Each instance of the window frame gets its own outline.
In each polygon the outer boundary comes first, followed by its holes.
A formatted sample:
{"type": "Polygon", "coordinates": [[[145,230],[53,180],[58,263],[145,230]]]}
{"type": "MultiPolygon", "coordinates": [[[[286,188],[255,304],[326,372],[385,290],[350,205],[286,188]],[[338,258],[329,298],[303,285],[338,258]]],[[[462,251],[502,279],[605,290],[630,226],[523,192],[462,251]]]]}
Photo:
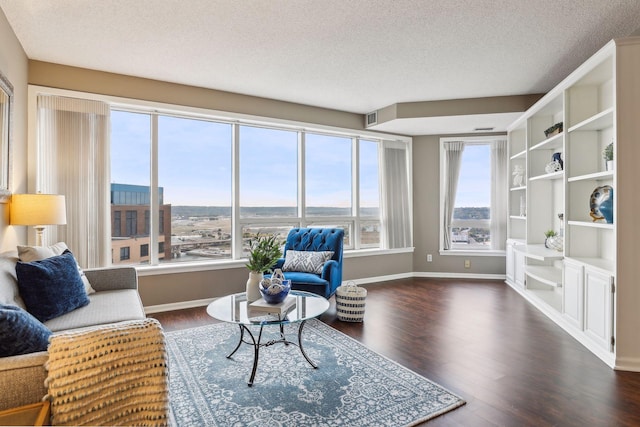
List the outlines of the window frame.
{"type": "MultiPolygon", "coordinates": [[[[190,119],[198,119],[232,124],[237,127],[234,136],[235,142],[239,124],[283,130],[292,130],[300,132],[303,140],[305,132],[352,138],[378,142],[381,162],[383,142],[392,142],[401,144],[405,147],[407,158],[407,175],[412,177],[412,138],[405,136],[289,120],[257,116],[203,108],[150,101],[33,85],[28,85],[29,109],[35,112],[37,94],[46,94],[104,101],[110,103],[112,109],[137,113],[151,114],[153,126],[157,129],[157,114],[163,114],[190,119]]],[[[234,239],[233,259],[176,263],[158,263],[158,251],[149,251],[149,264],[131,264],[143,275],[161,274],[167,272],[181,272],[236,268],[245,264],[246,259],[240,256],[242,249],[240,239],[234,239]]],[[[352,215],[348,217],[306,217],[300,214],[296,217],[276,218],[264,218],[265,222],[290,223],[294,226],[303,227],[323,222],[328,224],[340,222],[350,227],[350,237],[352,242],[359,242],[359,205],[356,201],[352,206],[352,215]]],[[[353,245],[345,246],[344,258],[375,255],[414,252],[413,243],[404,248],[386,249],[383,236],[384,226],[381,212],[379,218],[381,222],[381,235],[379,247],[372,247],[353,245]]],[[[165,243],[159,241],[157,208],[159,207],[155,191],[151,191],[150,248],[157,248],[165,243]]],[[[152,188],[157,188],[157,135],[152,131],[151,152],[156,154],[155,165],[151,164],[152,171],[150,183],[152,188]]],[[[244,226],[261,224],[263,220],[256,218],[242,220],[232,212],[232,233],[244,226]]],[[[412,180],[409,179],[406,190],[408,194],[410,218],[409,228],[413,229],[413,195],[412,180]]],[[[353,198],[357,200],[358,188],[358,168],[353,167],[353,198]]],[[[35,136],[35,119],[29,123],[29,144],[33,143],[35,136]]],[[[380,209],[382,212],[384,202],[381,189],[380,200],[380,209]]],[[[379,184],[382,189],[384,176],[380,171],[379,184]]],[[[358,159],[357,150],[351,158],[357,164],[358,159]]],[[[299,175],[303,176],[304,166],[299,165],[299,175]]],[[[304,151],[298,153],[299,159],[304,159],[304,151]]],[[[31,165],[35,158],[30,155],[28,160],[31,165]]],[[[234,166],[237,170],[237,158],[234,158],[234,166]]],[[[373,217],[363,217],[364,221],[373,217]]],[[[238,180],[235,174],[233,180],[238,180]]]]}
{"type": "MultiPolygon", "coordinates": [[[[440,158],[439,163],[440,172],[439,177],[440,183],[439,187],[440,191],[439,206],[439,254],[445,256],[488,256],[505,255],[505,250],[487,249],[444,249],[443,245],[445,232],[444,227],[444,223],[445,181],[446,161],[444,145],[449,142],[461,141],[468,145],[490,145],[494,141],[506,138],[506,135],[491,135],[493,136],[451,137],[440,138],[439,151],[440,158]]],[[[451,224],[451,228],[491,228],[491,219],[484,220],[452,220],[451,224]]],[[[491,216],[493,207],[489,205],[491,216]]],[[[492,167],[490,163],[488,167],[492,167]]]]}

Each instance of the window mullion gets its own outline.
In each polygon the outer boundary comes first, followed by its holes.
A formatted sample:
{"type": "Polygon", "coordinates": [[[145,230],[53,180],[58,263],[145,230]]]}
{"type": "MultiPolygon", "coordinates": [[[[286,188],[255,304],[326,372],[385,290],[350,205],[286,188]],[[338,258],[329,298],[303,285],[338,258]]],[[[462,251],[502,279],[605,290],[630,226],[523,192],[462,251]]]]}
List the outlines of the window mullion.
{"type": "Polygon", "coordinates": [[[231,211],[232,249],[232,259],[238,259],[242,258],[242,225],[240,219],[240,152],[240,125],[234,122],[232,130],[232,207],[231,211]]]}
{"type": "MultiPolygon", "coordinates": [[[[150,252],[150,265],[157,265],[159,262],[159,232],[158,228],[159,220],[159,198],[158,175],[158,113],[151,113],[151,149],[150,170],[151,174],[150,179],[150,225],[150,238],[149,243],[152,249],[150,252]]],[[[165,244],[171,244],[171,242],[165,242],[165,244]]]]}
{"type": "Polygon", "coordinates": [[[306,147],[305,143],[306,139],[306,134],[303,130],[298,133],[298,173],[298,216],[300,220],[299,224],[301,228],[307,225],[306,216],[306,184],[305,175],[306,171],[305,164],[306,158],[305,160],[306,147]]]}
{"type": "Polygon", "coordinates": [[[361,229],[360,220],[360,170],[359,166],[360,162],[359,151],[359,139],[354,137],[352,140],[352,215],[355,219],[352,223],[353,229],[351,234],[352,238],[352,244],[354,249],[360,249],[361,245],[361,238],[360,234],[361,229]]]}

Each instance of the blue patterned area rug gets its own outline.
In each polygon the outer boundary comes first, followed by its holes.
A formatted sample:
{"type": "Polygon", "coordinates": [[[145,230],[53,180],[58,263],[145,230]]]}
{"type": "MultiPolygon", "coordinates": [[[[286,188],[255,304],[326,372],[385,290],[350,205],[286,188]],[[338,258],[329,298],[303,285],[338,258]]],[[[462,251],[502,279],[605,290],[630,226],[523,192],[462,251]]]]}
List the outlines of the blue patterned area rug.
{"type": "MultiPolygon", "coordinates": [[[[306,323],[303,333],[303,344],[306,352],[319,366],[314,370],[303,357],[297,346],[278,343],[261,349],[257,373],[253,387],[247,387],[253,361],[253,348],[245,344],[229,359],[225,358],[236,346],[239,336],[239,326],[231,324],[217,324],[166,333],[170,362],[170,381],[171,407],[175,424],[180,427],[197,426],[406,426],[418,424],[465,404],[460,397],[427,379],[370,350],[355,340],[315,319],[306,323]]],[[[276,338],[277,326],[266,327],[261,342],[276,338]]],[[[297,325],[287,325],[285,331],[289,339],[297,343],[297,325]]]]}

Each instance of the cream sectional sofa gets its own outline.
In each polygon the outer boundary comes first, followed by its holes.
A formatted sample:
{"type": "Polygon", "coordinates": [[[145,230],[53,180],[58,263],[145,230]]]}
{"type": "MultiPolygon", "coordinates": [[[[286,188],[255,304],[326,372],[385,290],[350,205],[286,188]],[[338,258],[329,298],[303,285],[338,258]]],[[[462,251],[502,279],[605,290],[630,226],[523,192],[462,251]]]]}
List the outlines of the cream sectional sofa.
{"type": "MultiPolygon", "coordinates": [[[[88,269],[83,271],[95,292],[88,295],[90,304],[45,322],[43,324],[54,333],[58,332],[82,329],[89,327],[145,318],[143,306],[138,293],[137,273],[134,267],[113,267],[101,269],[88,269]]],[[[46,371],[44,366],[48,359],[48,352],[39,352],[0,358],[0,410],[11,408],[40,401],[47,392],[45,385],[46,371]]],[[[0,253],[0,303],[14,305],[24,308],[18,290],[15,266],[18,260],[17,254],[0,253]]]]}

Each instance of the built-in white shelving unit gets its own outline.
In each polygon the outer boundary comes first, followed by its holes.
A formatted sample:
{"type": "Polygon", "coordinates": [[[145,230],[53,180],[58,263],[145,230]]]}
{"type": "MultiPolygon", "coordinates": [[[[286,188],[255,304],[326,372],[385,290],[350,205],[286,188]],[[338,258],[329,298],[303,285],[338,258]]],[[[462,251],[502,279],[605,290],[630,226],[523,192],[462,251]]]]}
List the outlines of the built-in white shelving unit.
{"type": "Polygon", "coordinates": [[[640,240],[640,227],[636,227],[638,213],[634,205],[640,194],[640,37],[631,37],[610,42],[534,105],[509,128],[509,169],[522,168],[526,173],[521,183],[511,183],[508,194],[509,200],[507,252],[507,283],[609,365],[618,369],[640,371],[640,342],[637,338],[640,320],[640,259],[635,251],[640,240]],[[613,199],[613,220],[608,223],[592,214],[595,189],[610,186],[613,199]],[[545,233],[550,229],[562,234],[564,245],[560,251],[545,248],[545,233]],[[614,148],[613,168],[608,171],[602,152],[612,141],[614,148]],[[547,165],[559,154],[563,162],[561,171],[547,165]],[[561,122],[562,130],[546,136],[544,131],[561,122]]]}

